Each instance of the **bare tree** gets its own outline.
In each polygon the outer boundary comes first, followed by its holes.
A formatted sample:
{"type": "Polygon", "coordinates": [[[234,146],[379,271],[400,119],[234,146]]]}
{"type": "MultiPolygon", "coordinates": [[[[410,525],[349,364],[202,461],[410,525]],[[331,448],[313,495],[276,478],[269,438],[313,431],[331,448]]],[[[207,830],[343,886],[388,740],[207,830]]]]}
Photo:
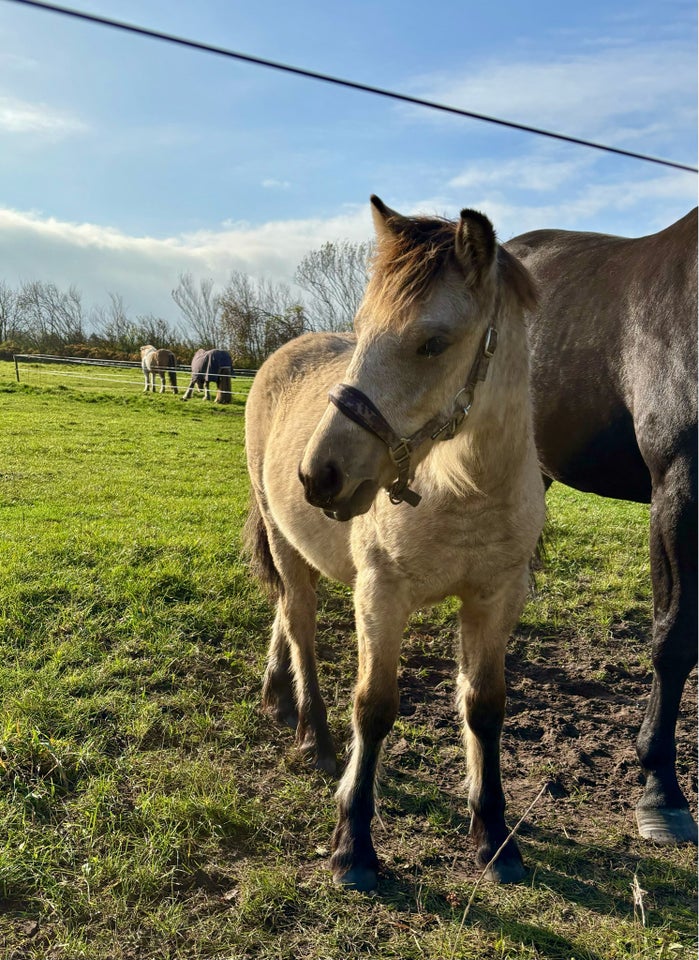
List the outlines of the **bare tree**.
{"type": "Polygon", "coordinates": [[[128,316],[121,295],[109,292],[109,304],[106,308],[101,306],[94,307],[91,316],[92,324],[100,340],[111,347],[125,353],[135,353],[141,344],[139,332],[135,323],[128,316]]]}
{"type": "Polygon", "coordinates": [[[23,329],[32,344],[38,349],[49,349],[65,344],[82,342],[85,338],[84,317],[80,292],[73,285],[66,291],[62,291],[52,282],[31,281],[23,284],[17,294],[16,304],[23,329]]]}
{"type": "Polygon", "coordinates": [[[3,281],[0,281],[0,343],[9,341],[14,338],[20,333],[19,318],[19,312],[16,292],[3,281]]]}
{"type": "Polygon", "coordinates": [[[320,248],[308,253],[300,262],[294,276],[295,282],[311,296],[309,311],[314,328],[333,331],[351,330],[356,312],[363,296],[367,281],[368,261],[373,248],[373,242],[354,243],[348,240],[324,243],[320,248]]]}
{"type": "Polygon", "coordinates": [[[208,349],[213,349],[222,345],[221,307],[219,295],[214,293],[214,280],[209,278],[200,281],[198,286],[190,273],[180,274],[178,286],[172,291],[173,299],[180,310],[184,319],[185,327],[184,334],[189,339],[194,335],[198,346],[208,349]]]}
{"type": "Polygon", "coordinates": [[[229,282],[220,297],[221,323],[223,335],[222,343],[229,349],[237,365],[257,367],[271,353],[284,343],[306,331],[308,326],[304,307],[294,300],[289,288],[283,284],[274,284],[265,280],[256,280],[243,273],[236,272],[232,274],[229,282]]]}
{"type": "Polygon", "coordinates": [[[139,346],[151,344],[157,347],[173,347],[179,340],[178,334],[168,323],[165,319],[151,314],[137,316],[135,326],[139,342],[139,346]]]}

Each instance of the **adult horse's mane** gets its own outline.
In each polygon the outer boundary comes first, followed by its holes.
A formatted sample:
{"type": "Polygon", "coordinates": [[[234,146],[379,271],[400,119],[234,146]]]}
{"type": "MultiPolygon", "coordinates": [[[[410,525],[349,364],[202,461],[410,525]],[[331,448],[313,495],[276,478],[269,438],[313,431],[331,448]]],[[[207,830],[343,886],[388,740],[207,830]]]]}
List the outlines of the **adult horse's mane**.
{"type": "MultiPolygon", "coordinates": [[[[371,272],[366,298],[373,303],[391,303],[391,312],[384,315],[384,325],[392,325],[401,318],[405,319],[410,308],[424,299],[442,277],[448,266],[456,264],[455,245],[457,222],[445,218],[429,217],[389,217],[386,222],[392,229],[383,236],[375,249],[371,262],[371,272]]],[[[537,302],[536,288],[527,270],[507,251],[498,245],[496,253],[498,270],[504,287],[525,310],[533,310],[537,302]]],[[[473,263],[474,273],[478,268],[478,263],[492,255],[493,250],[487,250],[473,263]]],[[[486,219],[481,213],[464,210],[472,217],[486,219]]]]}

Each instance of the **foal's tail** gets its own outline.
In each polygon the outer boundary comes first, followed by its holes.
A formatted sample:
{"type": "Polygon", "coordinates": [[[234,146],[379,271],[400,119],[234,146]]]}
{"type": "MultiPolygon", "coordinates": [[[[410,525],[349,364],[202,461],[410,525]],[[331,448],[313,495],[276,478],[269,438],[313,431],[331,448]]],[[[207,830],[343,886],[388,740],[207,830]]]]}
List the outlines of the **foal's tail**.
{"type": "Polygon", "coordinates": [[[174,394],[178,394],[176,371],[171,368],[168,372],[169,380],[174,394]]]}
{"type": "Polygon", "coordinates": [[[258,578],[270,598],[275,600],[284,593],[284,584],[275,565],[270,548],[267,530],[255,492],[251,490],[249,512],[243,530],[243,539],[244,551],[249,558],[250,571],[258,578]]]}

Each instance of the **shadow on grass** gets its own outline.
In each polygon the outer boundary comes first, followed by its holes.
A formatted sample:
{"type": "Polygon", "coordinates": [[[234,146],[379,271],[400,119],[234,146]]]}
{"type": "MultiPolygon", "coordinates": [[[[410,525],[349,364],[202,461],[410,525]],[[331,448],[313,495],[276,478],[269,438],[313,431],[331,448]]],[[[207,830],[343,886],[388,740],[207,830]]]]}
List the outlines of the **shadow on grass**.
{"type": "MultiPolygon", "coordinates": [[[[641,887],[647,887],[646,913],[651,925],[665,922],[669,913],[681,934],[691,939],[696,933],[697,876],[695,871],[654,855],[652,845],[639,854],[623,849],[566,838],[562,832],[525,821],[519,832],[520,847],[529,870],[527,882],[534,890],[547,890],[569,902],[605,917],[612,915],[633,920],[632,880],[638,876],[641,887]]],[[[475,864],[475,848],[466,841],[471,819],[464,813],[467,799],[442,790],[426,792],[424,779],[404,770],[398,771],[389,767],[380,792],[387,806],[394,806],[404,814],[427,815],[438,820],[442,829],[463,838],[463,859],[473,868],[474,884],[480,872],[475,864]]],[[[394,871],[387,871],[382,891],[387,900],[406,909],[410,901],[415,902],[417,888],[424,900],[428,873],[434,874],[434,858],[424,858],[414,869],[418,876],[407,880],[394,871]]],[[[439,857],[440,875],[448,882],[453,849],[448,858],[439,857]]],[[[453,909],[445,901],[439,915],[447,916],[453,909]]],[[[432,892],[437,903],[444,899],[433,888],[432,892]]],[[[490,885],[484,882],[482,889],[487,890],[490,885]]],[[[386,823],[390,830],[390,813],[386,823]]]]}

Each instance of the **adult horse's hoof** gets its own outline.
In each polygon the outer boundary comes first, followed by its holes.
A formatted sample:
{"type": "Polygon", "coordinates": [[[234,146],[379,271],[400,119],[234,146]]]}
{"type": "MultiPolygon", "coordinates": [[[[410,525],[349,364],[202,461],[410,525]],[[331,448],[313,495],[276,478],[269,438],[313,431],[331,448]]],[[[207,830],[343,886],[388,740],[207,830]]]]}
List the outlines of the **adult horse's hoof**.
{"type": "Polygon", "coordinates": [[[687,808],[648,807],[636,807],[636,818],[640,836],[656,843],[668,845],[686,843],[692,843],[696,845],[698,840],[698,825],[687,808]]]}
{"type": "Polygon", "coordinates": [[[378,882],[378,873],[373,868],[356,866],[344,872],[334,872],[333,877],[335,884],[349,890],[355,890],[359,892],[370,892],[376,889],[378,882]]]}
{"type": "Polygon", "coordinates": [[[488,867],[485,873],[485,877],[488,881],[500,884],[511,884],[518,883],[525,879],[528,873],[527,869],[521,861],[511,861],[503,862],[497,861],[488,867]]]}

